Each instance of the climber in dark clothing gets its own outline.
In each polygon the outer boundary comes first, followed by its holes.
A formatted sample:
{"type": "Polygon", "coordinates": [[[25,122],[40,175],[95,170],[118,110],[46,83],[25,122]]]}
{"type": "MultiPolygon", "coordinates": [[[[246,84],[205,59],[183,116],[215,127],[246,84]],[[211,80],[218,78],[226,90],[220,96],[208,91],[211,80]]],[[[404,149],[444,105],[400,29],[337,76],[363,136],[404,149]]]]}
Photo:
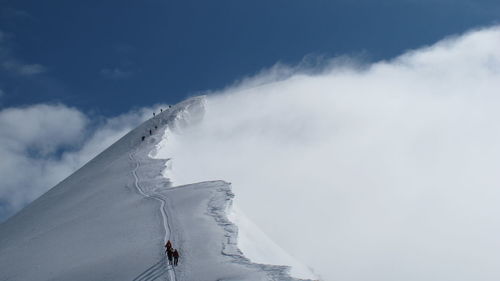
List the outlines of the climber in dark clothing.
{"type": "Polygon", "coordinates": [[[172,264],[173,253],[172,248],[172,244],[170,240],[169,239],[165,245],[165,249],[166,247],[165,253],[167,253],[168,260],[170,265],[172,264]]]}
{"type": "Polygon", "coordinates": [[[160,109],[160,112],[164,111],[162,110],[164,109],[160,109]]]}
{"type": "Polygon", "coordinates": [[[179,253],[176,248],[175,250],[174,248],[173,255],[172,253],[174,260],[174,266],[177,266],[179,257],[179,253]]]}
{"type": "Polygon", "coordinates": [[[157,126],[155,126],[155,129],[157,129],[157,126]]]}
{"type": "Polygon", "coordinates": [[[172,265],[173,253],[172,248],[168,248],[167,250],[167,254],[169,265],[172,265]]]}
{"type": "Polygon", "coordinates": [[[155,112],[153,112],[153,116],[155,116],[155,112]]]}
{"type": "Polygon", "coordinates": [[[166,250],[166,253],[167,251],[172,249],[172,245],[170,240],[168,240],[165,246],[166,250]]]}
{"type": "Polygon", "coordinates": [[[151,136],[152,134],[152,130],[150,128],[149,133],[151,136]]]}
{"type": "Polygon", "coordinates": [[[144,141],[145,137],[146,136],[142,136],[141,140],[144,141]]]}

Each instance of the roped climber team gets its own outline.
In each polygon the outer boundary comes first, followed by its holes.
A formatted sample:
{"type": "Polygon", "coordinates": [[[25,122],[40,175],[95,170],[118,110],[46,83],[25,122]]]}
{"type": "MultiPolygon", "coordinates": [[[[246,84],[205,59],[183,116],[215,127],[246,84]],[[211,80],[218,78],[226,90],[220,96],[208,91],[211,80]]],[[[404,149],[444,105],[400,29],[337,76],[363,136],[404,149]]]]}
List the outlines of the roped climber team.
{"type": "Polygon", "coordinates": [[[169,265],[178,266],[179,254],[178,250],[173,248],[170,240],[168,240],[165,246],[166,249],[165,252],[167,255],[169,265]]]}

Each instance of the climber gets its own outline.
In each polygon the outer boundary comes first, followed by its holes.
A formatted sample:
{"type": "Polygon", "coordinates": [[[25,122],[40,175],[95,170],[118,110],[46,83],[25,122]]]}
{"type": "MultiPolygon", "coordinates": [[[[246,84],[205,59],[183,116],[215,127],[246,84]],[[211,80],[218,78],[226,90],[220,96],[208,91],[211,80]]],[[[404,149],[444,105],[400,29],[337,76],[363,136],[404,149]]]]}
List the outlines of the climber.
{"type": "Polygon", "coordinates": [[[168,252],[166,251],[172,249],[172,245],[170,240],[168,240],[165,246],[166,250],[165,252],[168,252]]]}
{"type": "Polygon", "coordinates": [[[142,136],[141,140],[142,138],[142,142],[143,140],[144,142],[145,136],[142,136]]]}
{"type": "Polygon", "coordinates": [[[167,254],[169,265],[173,265],[172,264],[173,253],[172,248],[168,248],[166,252],[167,252],[167,254]]]}
{"type": "Polygon", "coordinates": [[[177,266],[179,257],[179,253],[177,249],[174,249],[173,254],[172,253],[174,260],[174,264],[172,265],[177,266]]]}

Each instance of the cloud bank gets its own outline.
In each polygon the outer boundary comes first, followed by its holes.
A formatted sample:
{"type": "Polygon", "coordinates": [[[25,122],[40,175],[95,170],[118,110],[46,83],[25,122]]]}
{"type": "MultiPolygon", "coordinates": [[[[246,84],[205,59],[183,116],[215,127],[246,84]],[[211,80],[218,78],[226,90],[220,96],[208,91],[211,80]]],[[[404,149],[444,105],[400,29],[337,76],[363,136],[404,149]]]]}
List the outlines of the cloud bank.
{"type": "Polygon", "coordinates": [[[168,144],[161,153],[173,159],[168,175],[178,184],[217,179],[232,181],[237,205],[275,241],[283,248],[310,267],[325,280],[347,281],[436,280],[442,281],[479,280],[499,280],[500,245],[498,238],[500,234],[500,178],[498,174],[500,166],[500,47],[500,27],[493,27],[442,40],[435,45],[408,52],[394,60],[379,62],[361,67],[335,64],[321,73],[272,71],[208,96],[205,119],[200,123],[168,135],[168,144]]]}
{"type": "Polygon", "coordinates": [[[106,119],[95,116],[88,116],[77,109],[60,104],[37,104],[26,107],[7,108],[0,111],[0,174],[2,181],[0,185],[0,222],[4,220],[35,199],[79,168],[143,121],[150,117],[152,109],[144,108],[131,111],[122,115],[106,119]]]}

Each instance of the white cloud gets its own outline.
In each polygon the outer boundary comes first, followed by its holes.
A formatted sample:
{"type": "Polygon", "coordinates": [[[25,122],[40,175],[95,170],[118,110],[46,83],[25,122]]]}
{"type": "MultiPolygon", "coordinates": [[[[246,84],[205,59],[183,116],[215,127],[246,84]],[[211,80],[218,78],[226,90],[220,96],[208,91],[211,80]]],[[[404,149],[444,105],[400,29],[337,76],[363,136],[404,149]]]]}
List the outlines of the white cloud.
{"type": "Polygon", "coordinates": [[[2,181],[0,188],[0,221],[5,219],[36,198],[80,167],[144,120],[150,117],[151,109],[144,108],[102,121],[95,120],[90,118],[78,110],[61,104],[55,105],[40,104],[19,108],[8,108],[0,111],[0,174],[2,181]]]}
{"type": "Polygon", "coordinates": [[[284,79],[273,72],[224,90],[208,98],[206,116],[200,124],[169,136],[165,156],[173,158],[171,175],[177,184],[207,180],[222,179],[232,182],[238,206],[283,248],[311,267],[326,280],[348,281],[435,280],[499,280],[500,245],[497,240],[500,234],[499,203],[500,132],[498,122],[500,118],[500,27],[494,27],[447,39],[432,46],[410,52],[394,60],[367,65],[363,68],[333,65],[328,71],[316,75],[297,72],[284,79]]]}
{"type": "Polygon", "coordinates": [[[59,147],[63,145],[71,145],[78,144],[78,140],[82,133],[87,121],[84,115],[75,109],[60,105],[47,105],[41,104],[23,108],[8,108],[0,111],[0,125],[2,128],[1,137],[4,142],[4,146],[14,151],[19,151],[28,148],[39,152],[43,155],[51,154],[59,147]]]}

